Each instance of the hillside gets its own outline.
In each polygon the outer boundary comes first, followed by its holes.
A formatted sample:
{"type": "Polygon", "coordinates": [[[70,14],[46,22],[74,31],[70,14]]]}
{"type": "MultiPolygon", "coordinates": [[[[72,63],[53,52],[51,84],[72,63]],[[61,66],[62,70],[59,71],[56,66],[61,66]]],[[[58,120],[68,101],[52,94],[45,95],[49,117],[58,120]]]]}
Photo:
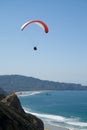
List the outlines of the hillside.
{"type": "Polygon", "coordinates": [[[0,101],[0,130],[44,130],[44,125],[42,121],[38,118],[35,116],[24,112],[23,107],[22,109],[21,104],[16,94],[13,93],[9,95],[1,100],[0,101]]]}
{"type": "Polygon", "coordinates": [[[38,90],[87,90],[87,86],[82,86],[81,84],[69,83],[63,83],[50,81],[37,79],[37,78],[30,77],[18,75],[0,75],[0,88],[4,89],[6,92],[10,92],[23,91],[38,90]]]}

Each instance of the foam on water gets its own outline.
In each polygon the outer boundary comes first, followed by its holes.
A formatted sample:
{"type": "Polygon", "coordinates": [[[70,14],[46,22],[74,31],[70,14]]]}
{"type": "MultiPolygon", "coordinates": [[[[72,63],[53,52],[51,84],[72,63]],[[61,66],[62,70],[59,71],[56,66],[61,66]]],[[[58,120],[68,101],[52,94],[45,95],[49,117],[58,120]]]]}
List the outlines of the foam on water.
{"type": "Polygon", "coordinates": [[[38,94],[44,92],[42,91],[19,91],[21,92],[17,92],[15,93],[19,96],[24,96],[22,97],[26,96],[29,96],[38,94]]]}
{"type": "Polygon", "coordinates": [[[87,130],[87,123],[83,122],[80,121],[79,118],[72,118],[74,117],[68,118],[61,116],[48,114],[44,114],[33,112],[31,112],[31,110],[27,108],[24,108],[25,112],[30,113],[34,115],[35,115],[40,118],[44,121],[57,126],[61,125],[62,126],[66,126],[66,127],[71,129],[72,130],[87,130]]]}
{"type": "MultiPolygon", "coordinates": [[[[71,130],[87,130],[87,122],[84,122],[84,120],[81,120],[80,117],[75,116],[73,117],[74,116],[68,117],[67,115],[67,117],[59,115],[49,114],[42,112],[44,113],[40,112],[40,113],[36,111],[31,109],[31,108],[28,107],[30,106],[26,106],[26,109],[23,105],[25,111],[28,113],[30,113],[37,116],[37,117],[41,118],[44,122],[49,123],[53,125],[58,126],[69,128],[71,130]]],[[[18,92],[16,93],[19,97],[22,96],[31,96],[45,92],[48,92],[46,91],[25,91],[27,92],[23,91],[22,92],[18,92]]],[[[49,98],[49,96],[47,97],[46,93],[45,96],[46,94],[46,98],[49,98]]]]}

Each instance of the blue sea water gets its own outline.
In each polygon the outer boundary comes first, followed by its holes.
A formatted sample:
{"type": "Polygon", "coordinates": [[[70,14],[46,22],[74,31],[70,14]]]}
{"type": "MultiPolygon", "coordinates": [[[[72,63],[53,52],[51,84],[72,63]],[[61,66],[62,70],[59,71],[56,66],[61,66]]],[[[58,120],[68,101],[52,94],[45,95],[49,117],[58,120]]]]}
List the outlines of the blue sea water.
{"type": "Polygon", "coordinates": [[[29,91],[25,92],[21,92],[21,94],[18,94],[20,100],[22,105],[25,110],[26,111],[35,115],[40,118],[45,122],[46,122],[50,123],[54,125],[63,126],[72,130],[87,130],[87,91],[46,91],[32,92],[32,91],[27,92],[29,91]]]}

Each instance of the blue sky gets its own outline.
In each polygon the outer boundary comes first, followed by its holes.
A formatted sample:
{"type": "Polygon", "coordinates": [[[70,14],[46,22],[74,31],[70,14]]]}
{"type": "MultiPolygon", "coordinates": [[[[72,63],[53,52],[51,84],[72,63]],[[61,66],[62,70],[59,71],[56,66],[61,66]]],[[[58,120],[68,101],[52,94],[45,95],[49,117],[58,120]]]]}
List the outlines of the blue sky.
{"type": "Polygon", "coordinates": [[[2,0],[4,1],[0,1],[0,75],[9,74],[19,74],[23,75],[30,76],[42,79],[62,82],[79,83],[84,84],[82,85],[87,85],[87,0],[14,0],[16,1],[8,0],[2,0]],[[49,28],[49,33],[45,34],[43,30],[38,25],[34,24],[31,25],[27,27],[24,31],[20,31],[21,26],[26,22],[35,19],[36,19],[44,21],[48,26],[49,28]],[[32,50],[34,46],[37,46],[38,50],[36,51],[32,50]]]}

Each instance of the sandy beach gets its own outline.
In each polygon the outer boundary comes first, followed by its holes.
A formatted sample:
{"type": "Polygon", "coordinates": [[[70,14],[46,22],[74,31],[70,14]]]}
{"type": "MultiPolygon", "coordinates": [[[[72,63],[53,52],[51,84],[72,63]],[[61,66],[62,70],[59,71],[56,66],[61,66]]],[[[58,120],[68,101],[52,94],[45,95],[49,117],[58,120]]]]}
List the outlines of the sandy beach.
{"type": "Polygon", "coordinates": [[[58,126],[55,126],[50,124],[44,123],[44,130],[70,130],[70,129],[58,126]]]}

